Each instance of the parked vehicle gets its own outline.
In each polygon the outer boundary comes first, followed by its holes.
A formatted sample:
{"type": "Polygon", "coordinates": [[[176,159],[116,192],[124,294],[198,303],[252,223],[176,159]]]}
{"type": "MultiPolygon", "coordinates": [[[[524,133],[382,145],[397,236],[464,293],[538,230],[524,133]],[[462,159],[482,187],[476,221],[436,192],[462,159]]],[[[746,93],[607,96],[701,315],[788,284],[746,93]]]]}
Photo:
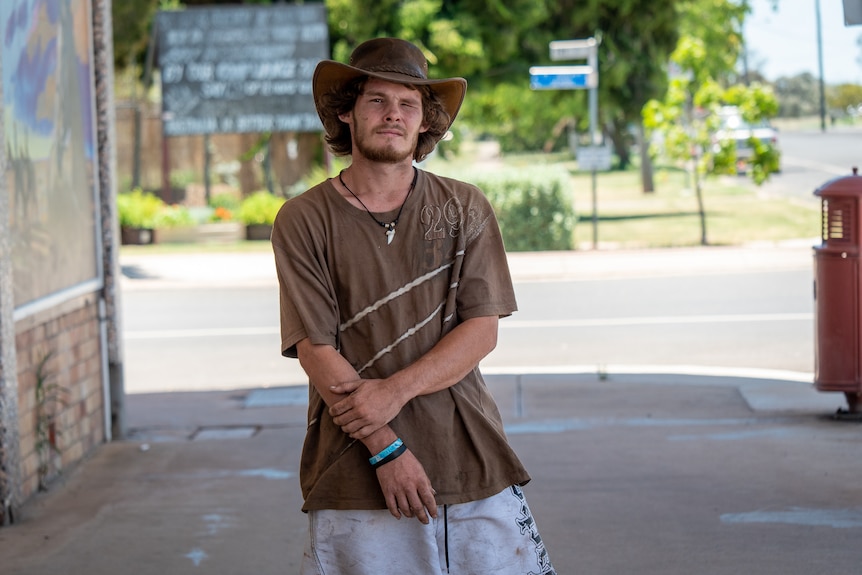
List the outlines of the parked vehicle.
{"type": "Polygon", "coordinates": [[[778,157],[778,167],[776,171],[780,171],[780,151],[778,137],[778,131],[766,120],[753,124],[746,122],[740,110],[734,106],[727,106],[720,109],[718,114],[720,122],[719,127],[714,136],[713,142],[714,150],[716,154],[729,147],[735,147],[735,169],[738,174],[746,173],[749,162],[756,152],[755,146],[762,144],[770,147],[778,157]]]}

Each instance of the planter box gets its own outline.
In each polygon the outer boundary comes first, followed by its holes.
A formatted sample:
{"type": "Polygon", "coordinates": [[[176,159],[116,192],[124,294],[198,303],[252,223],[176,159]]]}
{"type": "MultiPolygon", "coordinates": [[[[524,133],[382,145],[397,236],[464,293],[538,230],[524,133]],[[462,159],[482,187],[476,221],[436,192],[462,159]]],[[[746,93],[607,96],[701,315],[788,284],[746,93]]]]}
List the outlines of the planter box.
{"type": "Polygon", "coordinates": [[[234,243],[243,240],[244,226],[238,222],[218,222],[186,227],[156,229],[156,243],[234,243]]]}
{"type": "Polygon", "coordinates": [[[272,225],[268,224],[251,224],[246,226],[246,240],[255,241],[271,241],[272,225]]]}
{"type": "Polygon", "coordinates": [[[148,245],[154,243],[155,239],[155,234],[154,229],[121,227],[121,245],[148,245]]]}

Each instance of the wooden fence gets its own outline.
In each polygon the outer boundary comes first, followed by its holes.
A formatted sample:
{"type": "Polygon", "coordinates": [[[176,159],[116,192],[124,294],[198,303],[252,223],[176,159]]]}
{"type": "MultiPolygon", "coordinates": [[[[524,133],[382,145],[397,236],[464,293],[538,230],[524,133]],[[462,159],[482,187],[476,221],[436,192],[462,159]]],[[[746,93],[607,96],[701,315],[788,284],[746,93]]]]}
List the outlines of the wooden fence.
{"type": "MultiPolygon", "coordinates": [[[[131,189],[138,171],[138,185],[144,189],[158,192],[166,201],[186,203],[185,189],[189,184],[199,188],[204,182],[205,136],[182,136],[168,138],[163,150],[162,125],[159,107],[145,104],[136,105],[125,102],[116,106],[116,126],[118,191],[123,192],[131,189]],[[140,125],[138,167],[136,171],[136,125],[140,125]],[[166,188],[163,163],[168,166],[167,180],[171,185],[166,188]]],[[[212,184],[234,188],[243,195],[268,187],[263,153],[248,154],[260,144],[261,134],[214,134],[209,137],[211,157],[210,164],[210,179],[212,184]]],[[[273,133],[269,142],[269,172],[274,193],[285,195],[290,187],[297,183],[322,156],[323,142],[321,133],[273,133]]],[[[194,204],[199,200],[188,198],[194,204]]]]}

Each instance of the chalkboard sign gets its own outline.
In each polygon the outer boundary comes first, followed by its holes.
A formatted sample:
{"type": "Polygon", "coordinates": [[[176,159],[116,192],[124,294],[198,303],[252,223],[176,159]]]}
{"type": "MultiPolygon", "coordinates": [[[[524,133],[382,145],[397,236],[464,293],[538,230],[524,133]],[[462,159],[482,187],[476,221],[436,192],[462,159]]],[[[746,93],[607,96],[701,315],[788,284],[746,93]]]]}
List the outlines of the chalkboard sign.
{"type": "Polygon", "coordinates": [[[158,64],[161,72],[164,134],[168,136],[221,133],[300,132],[322,131],[322,127],[313,103],[311,80],[316,63],[328,56],[328,32],[325,7],[321,2],[298,5],[243,6],[190,8],[179,11],[159,11],[156,19],[158,64]]]}

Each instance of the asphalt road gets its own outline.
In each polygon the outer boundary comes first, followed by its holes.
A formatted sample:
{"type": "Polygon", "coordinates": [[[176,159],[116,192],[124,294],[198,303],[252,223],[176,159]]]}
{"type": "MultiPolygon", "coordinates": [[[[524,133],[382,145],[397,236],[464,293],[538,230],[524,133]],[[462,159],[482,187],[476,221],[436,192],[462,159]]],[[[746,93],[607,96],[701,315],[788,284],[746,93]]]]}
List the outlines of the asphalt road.
{"type": "Polygon", "coordinates": [[[813,202],[820,201],[812,194],[815,190],[831,179],[851,174],[854,166],[862,170],[862,125],[855,127],[830,128],[826,133],[816,130],[794,131],[783,131],[779,133],[779,144],[782,154],[782,172],[774,175],[759,189],[765,193],[794,197],[813,202]]]}
{"type": "Polygon", "coordinates": [[[502,322],[499,346],[484,364],[493,367],[530,366],[574,366],[569,371],[600,371],[611,366],[689,366],[783,370],[813,372],[813,306],[811,269],[763,272],[664,277],[648,277],[570,282],[522,283],[516,286],[521,312],[502,322]]]}
{"type": "MultiPolygon", "coordinates": [[[[502,372],[531,368],[563,372],[596,372],[611,367],[660,366],[786,370],[807,373],[813,371],[813,305],[811,269],[759,271],[755,272],[644,276],[582,280],[521,282],[515,283],[520,311],[502,321],[498,347],[483,363],[483,367],[502,372]]],[[[193,288],[168,286],[124,291],[125,383],[128,393],[216,389],[232,389],[300,384],[306,381],[296,361],[279,357],[278,296],[275,285],[193,288]]]]}

